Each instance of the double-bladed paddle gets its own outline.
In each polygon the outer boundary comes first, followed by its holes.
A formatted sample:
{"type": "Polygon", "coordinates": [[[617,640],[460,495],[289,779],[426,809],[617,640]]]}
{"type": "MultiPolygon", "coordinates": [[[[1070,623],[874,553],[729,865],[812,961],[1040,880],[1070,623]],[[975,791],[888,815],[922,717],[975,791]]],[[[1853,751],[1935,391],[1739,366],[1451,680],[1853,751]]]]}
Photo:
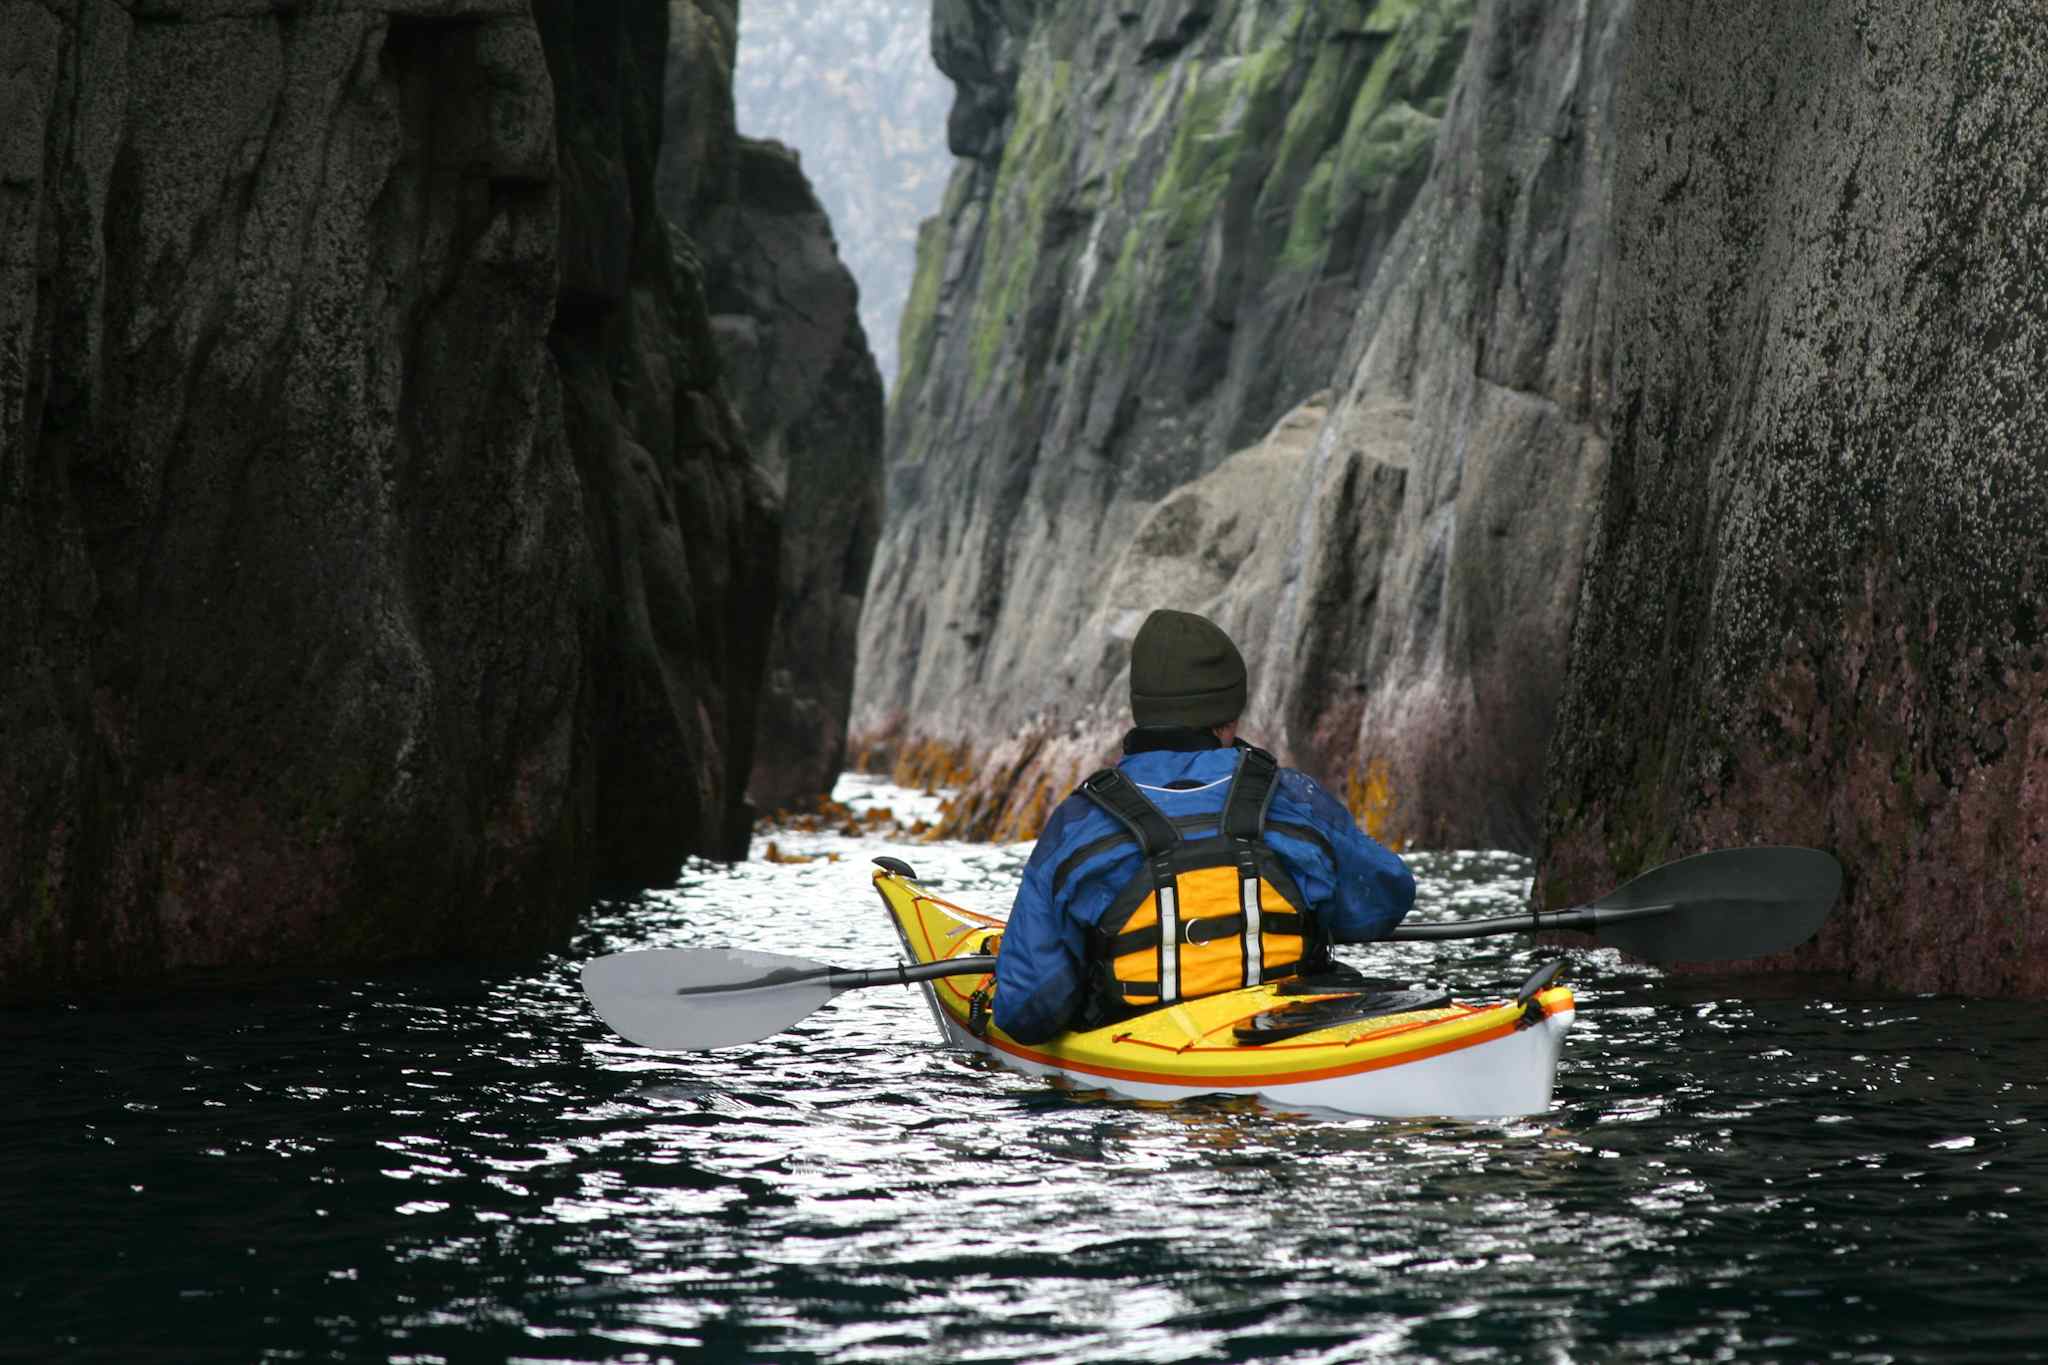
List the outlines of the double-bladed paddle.
{"type": "MultiPolygon", "coordinates": [[[[1390,937],[1397,941],[1445,940],[1517,933],[1572,931],[1588,934],[1597,942],[1656,963],[1732,961],[1783,952],[1813,936],[1840,895],[1841,869],[1831,854],[1796,847],[1757,847],[1705,852],[1654,868],[1587,906],[1474,920],[1399,926],[1390,937]]],[[[785,1030],[847,990],[993,971],[995,956],[979,955],[875,969],[845,969],[797,957],[741,948],[634,950],[593,959],[582,967],[582,987],[600,1017],[619,1034],[637,1045],[664,1050],[706,1050],[760,1040],[785,1030]]],[[[909,876],[907,865],[890,858],[883,866],[909,876]]]]}

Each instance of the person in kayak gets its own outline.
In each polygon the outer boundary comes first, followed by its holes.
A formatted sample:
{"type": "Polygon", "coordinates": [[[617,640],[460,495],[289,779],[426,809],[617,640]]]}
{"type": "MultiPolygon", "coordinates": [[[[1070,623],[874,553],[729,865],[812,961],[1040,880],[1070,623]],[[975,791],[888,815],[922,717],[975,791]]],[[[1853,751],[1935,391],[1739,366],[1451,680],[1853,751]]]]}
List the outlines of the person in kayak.
{"type": "Polygon", "coordinates": [[[1306,776],[1237,737],[1248,688],[1243,658],[1224,630],[1199,615],[1162,609],[1147,617],[1133,642],[1130,681],[1132,720],[1120,762],[1091,776],[1053,812],[1030,858],[997,955],[992,1021],[1009,1036],[1028,1045],[1195,996],[1333,968],[1329,944],[1377,941],[1393,931],[1414,903],[1415,880],[1401,859],[1362,832],[1343,805],[1306,776]]]}

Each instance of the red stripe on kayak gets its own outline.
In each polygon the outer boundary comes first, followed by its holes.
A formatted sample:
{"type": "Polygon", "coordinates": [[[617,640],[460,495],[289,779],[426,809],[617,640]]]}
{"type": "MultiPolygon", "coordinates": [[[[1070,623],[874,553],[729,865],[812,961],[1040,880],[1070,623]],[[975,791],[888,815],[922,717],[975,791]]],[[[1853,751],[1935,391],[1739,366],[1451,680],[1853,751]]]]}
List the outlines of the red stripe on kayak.
{"type": "MultiPolygon", "coordinates": [[[[936,898],[913,895],[914,907],[921,904],[937,905],[949,911],[981,921],[987,927],[1003,927],[1004,922],[980,915],[936,898]]],[[[919,914],[915,919],[927,961],[941,960],[960,954],[942,952],[932,940],[925,919],[919,914]]],[[[964,1004],[970,1001],[972,992],[963,992],[953,983],[960,978],[943,977],[927,984],[937,986],[943,984],[948,992],[964,1004]]],[[[989,980],[991,973],[978,978],[978,982],[989,980]]]]}
{"type": "MultiPolygon", "coordinates": [[[[1340,1042],[1333,1040],[1318,1042],[1278,1042],[1250,1045],[1217,1046],[1194,1041],[1177,1047],[1127,1035],[1119,1036],[1115,1041],[1181,1055],[1192,1053],[1238,1053],[1253,1045],[1261,1055],[1294,1050],[1320,1050],[1335,1046],[1350,1047],[1365,1043],[1381,1041],[1498,1009],[1498,1005],[1478,1007],[1457,1005],[1454,1001],[1452,1007],[1461,1012],[1455,1016],[1423,1019],[1358,1035],[1340,1042]]],[[[1202,1035],[1205,1039],[1268,1011],[1261,1009],[1248,1015],[1219,1024],[1202,1035]]],[[[1333,996],[1308,996],[1309,1001],[1333,996]]]]}
{"type": "Polygon", "coordinates": [[[1392,1056],[1293,1072],[1195,1076],[1093,1065],[1050,1056],[992,1037],[985,1040],[992,1047],[1058,1070],[1199,1090],[1208,1087],[1258,1087],[1294,1084],[1367,1073],[1451,1053],[1506,1037],[1515,1032],[1517,1015],[1498,1027],[1485,1032],[1392,1056]]]}

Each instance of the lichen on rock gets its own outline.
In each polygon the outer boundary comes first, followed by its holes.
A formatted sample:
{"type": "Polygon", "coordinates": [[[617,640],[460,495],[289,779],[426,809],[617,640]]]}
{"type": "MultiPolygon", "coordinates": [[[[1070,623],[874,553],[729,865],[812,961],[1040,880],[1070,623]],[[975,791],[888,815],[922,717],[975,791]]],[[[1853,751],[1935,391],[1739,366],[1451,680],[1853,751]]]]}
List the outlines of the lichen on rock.
{"type": "Polygon", "coordinates": [[[2048,102],[2048,57],[2036,7],[1837,0],[1794,8],[1723,0],[1685,8],[1643,7],[1617,97],[1618,127],[1613,469],[1585,582],[1551,775],[1542,896],[1572,900],[1667,856],[1734,842],[1797,842],[1835,849],[1850,871],[1845,907],[1793,962],[1912,990],[2048,994],[2041,774],[2046,770],[2041,527],[2048,522],[2048,409],[2038,397],[2048,349],[2040,289],[2048,269],[2040,111],[2048,102]]]}

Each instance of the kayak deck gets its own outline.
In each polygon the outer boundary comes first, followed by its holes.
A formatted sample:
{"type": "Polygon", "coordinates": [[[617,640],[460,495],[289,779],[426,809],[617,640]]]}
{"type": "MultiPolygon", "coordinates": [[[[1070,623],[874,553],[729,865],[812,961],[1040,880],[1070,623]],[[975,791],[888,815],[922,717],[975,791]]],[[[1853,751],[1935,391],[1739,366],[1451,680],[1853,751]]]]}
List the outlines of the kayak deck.
{"type": "MultiPolygon", "coordinates": [[[[1094,1030],[1071,1032],[1045,1043],[1025,1045],[975,1015],[978,993],[985,1007],[994,979],[988,974],[943,977],[924,986],[946,1042],[986,1053],[1016,1069],[1143,1099],[1171,1099],[1218,1093],[1255,1095],[1278,1105],[1389,1117],[1508,1117],[1547,1109],[1562,1043],[1576,1011],[1572,992],[1559,986],[1541,992],[1529,1003],[1449,1004],[1347,1020],[1278,1041],[1241,1043],[1235,1031],[1262,1013],[1298,1003],[1357,994],[1355,987],[1318,994],[1283,994],[1279,982],[1184,1001],[1094,1030]]],[[[874,880],[912,962],[927,962],[981,954],[1005,922],[944,900],[897,871],[879,870],[874,880]]]]}

